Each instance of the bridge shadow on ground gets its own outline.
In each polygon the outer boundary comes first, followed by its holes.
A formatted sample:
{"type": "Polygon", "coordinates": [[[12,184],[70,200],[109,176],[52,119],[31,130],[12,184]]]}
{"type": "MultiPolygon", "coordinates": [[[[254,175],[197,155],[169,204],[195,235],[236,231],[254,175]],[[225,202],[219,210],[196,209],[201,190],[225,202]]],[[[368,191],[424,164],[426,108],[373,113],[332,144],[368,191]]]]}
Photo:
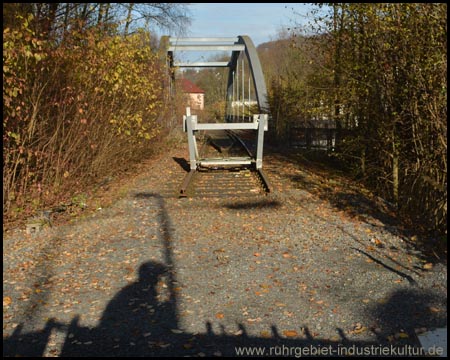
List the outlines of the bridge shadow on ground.
{"type": "Polygon", "coordinates": [[[190,171],[190,167],[189,163],[185,158],[173,157],[173,159],[184,171],[188,172],[190,171]]]}
{"type": "Polygon", "coordinates": [[[371,338],[377,340],[369,341],[349,339],[342,329],[336,328],[339,339],[330,340],[313,336],[311,331],[301,323],[297,324],[295,338],[286,337],[291,335],[280,333],[276,325],[272,325],[266,336],[251,336],[243,324],[238,324],[239,330],[232,333],[227,332],[223,326],[221,333],[214,333],[212,323],[205,320],[205,333],[191,333],[182,329],[177,305],[179,301],[174,286],[176,275],[172,252],[172,224],[165,207],[164,201],[158,194],[148,193],[137,193],[135,199],[156,201],[159,207],[159,223],[161,230],[160,238],[164,248],[164,264],[154,261],[143,262],[137,270],[139,279],[124,287],[110,300],[103,313],[97,326],[89,327],[80,325],[80,315],[75,316],[68,325],[52,319],[48,320],[45,327],[40,331],[23,333],[23,323],[16,327],[12,335],[3,338],[3,356],[31,356],[36,357],[45,355],[53,332],[62,333],[64,337],[59,356],[75,356],[79,357],[100,356],[110,357],[133,356],[293,356],[306,355],[304,351],[316,351],[316,355],[350,355],[344,351],[378,349],[392,345],[401,349],[406,345],[416,346],[414,329],[420,327],[444,327],[447,319],[442,312],[428,311],[431,305],[442,300],[437,294],[423,293],[420,289],[398,290],[383,304],[377,304],[366,313],[367,322],[376,321],[380,327],[371,338]],[[408,334],[408,338],[402,338],[393,344],[387,341],[388,336],[401,329],[408,334]],[[167,281],[168,296],[163,301],[159,293],[159,284],[163,278],[167,281]]]}

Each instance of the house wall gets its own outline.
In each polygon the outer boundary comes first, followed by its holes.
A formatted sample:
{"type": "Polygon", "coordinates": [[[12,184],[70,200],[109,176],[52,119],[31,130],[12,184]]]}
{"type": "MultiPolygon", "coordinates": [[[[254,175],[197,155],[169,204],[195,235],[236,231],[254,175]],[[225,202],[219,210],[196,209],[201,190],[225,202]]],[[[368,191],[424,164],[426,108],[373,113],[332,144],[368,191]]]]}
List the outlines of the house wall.
{"type": "Polygon", "coordinates": [[[198,93],[189,93],[191,94],[187,94],[187,101],[191,109],[202,110],[204,109],[204,94],[198,93]]]}

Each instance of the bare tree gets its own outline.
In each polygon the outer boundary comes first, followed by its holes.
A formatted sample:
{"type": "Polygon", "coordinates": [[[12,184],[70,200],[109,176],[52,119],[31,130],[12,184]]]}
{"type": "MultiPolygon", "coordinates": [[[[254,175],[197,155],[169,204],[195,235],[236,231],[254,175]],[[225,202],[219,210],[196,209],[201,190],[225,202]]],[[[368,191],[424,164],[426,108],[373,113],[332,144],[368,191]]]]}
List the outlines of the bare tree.
{"type": "Polygon", "coordinates": [[[133,27],[133,25],[140,27],[151,27],[155,26],[159,28],[173,31],[178,35],[186,34],[186,29],[190,24],[189,10],[186,3],[122,3],[118,4],[125,12],[125,23],[124,34],[127,35],[129,30],[133,27]]]}

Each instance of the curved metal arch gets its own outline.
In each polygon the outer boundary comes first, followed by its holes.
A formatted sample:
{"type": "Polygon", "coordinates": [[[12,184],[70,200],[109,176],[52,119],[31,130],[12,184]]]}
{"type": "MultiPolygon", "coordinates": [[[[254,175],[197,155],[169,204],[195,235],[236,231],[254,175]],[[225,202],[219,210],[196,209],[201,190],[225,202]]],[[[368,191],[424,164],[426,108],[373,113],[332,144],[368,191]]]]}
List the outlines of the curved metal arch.
{"type": "MultiPolygon", "coordinates": [[[[249,36],[243,35],[238,37],[237,44],[244,44],[245,52],[247,58],[251,74],[256,95],[256,99],[258,104],[258,109],[260,113],[267,113],[269,108],[267,98],[267,90],[261,65],[256,48],[249,36]]],[[[229,66],[229,74],[227,88],[227,100],[231,102],[233,82],[233,74],[236,70],[237,62],[241,51],[233,51],[229,66]]]]}

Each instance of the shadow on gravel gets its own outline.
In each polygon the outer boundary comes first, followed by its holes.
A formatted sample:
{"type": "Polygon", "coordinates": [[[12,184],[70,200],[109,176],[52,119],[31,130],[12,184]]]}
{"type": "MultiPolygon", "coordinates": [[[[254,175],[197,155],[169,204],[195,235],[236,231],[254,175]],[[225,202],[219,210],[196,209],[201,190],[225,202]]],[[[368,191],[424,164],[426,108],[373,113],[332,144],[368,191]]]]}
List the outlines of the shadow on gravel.
{"type": "Polygon", "coordinates": [[[252,200],[241,202],[236,202],[223,205],[228,209],[239,210],[255,209],[262,208],[278,208],[283,205],[278,201],[276,200],[270,200],[262,199],[264,200],[260,200],[252,201],[252,200]]]}
{"type": "MultiPolygon", "coordinates": [[[[352,247],[352,249],[364,255],[370,259],[377,264],[381,265],[384,268],[398,275],[402,278],[407,280],[408,281],[410,285],[417,285],[417,282],[411,276],[388,265],[373,256],[362,250],[352,247]]],[[[399,263],[396,264],[400,265],[399,263]]]]}
{"type": "Polygon", "coordinates": [[[400,289],[391,294],[389,298],[371,307],[369,307],[365,315],[373,321],[380,330],[377,334],[377,338],[382,341],[388,337],[402,332],[407,334],[409,339],[413,339],[416,337],[415,332],[416,329],[424,328],[429,329],[447,327],[446,307],[447,301],[441,294],[430,292],[425,292],[417,288],[409,289],[400,289]]]}
{"type": "Polygon", "coordinates": [[[322,155],[308,159],[308,152],[287,152],[287,150],[278,150],[272,149],[271,156],[286,167],[294,169],[289,178],[298,188],[309,192],[328,202],[335,208],[360,221],[376,227],[381,227],[386,231],[396,236],[400,236],[405,242],[410,250],[420,252],[423,260],[434,263],[446,263],[447,244],[437,235],[418,233],[417,229],[405,227],[395,215],[396,210],[394,205],[378,196],[368,195],[361,191],[357,182],[348,177],[341,171],[333,168],[333,165],[329,165],[330,160],[322,155]]]}
{"type": "Polygon", "coordinates": [[[190,170],[190,166],[187,160],[184,158],[173,157],[173,160],[178,164],[179,164],[184,171],[189,172],[190,170]]]}
{"type": "Polygon", "coordinates": [[[333,355],[337,356],[356,355],[419,355],[420,349],[414,338],[414,329],[421,326],[433,326],[440,327],[445,325],[445,318],[437,313],[430,314],[429,305],[437,301],[432,295],[422,294],[414,290],[397,291],[386,303],[375,306],[367,316],[378,324],[377,341],[357,341],[349,339],[342,329],[336,328],[339,340],[322,339],[314,336],[308,328],[304,327],[300,338],[287,338],[279,332],[275,325],[271,326],[270,337],[257,337],[248,335],[244,325],[239,324],[239,335],[229,335],[222,327],[222,333],[213,333],[211,322],[205,322],[205,333],[190,333],[179,329],[177,312],[169,302],[158,302],[155,288],[159,278],[168,270],[164,265],[153,262],[147,262],[140,267],[140,280],[124,288],[109,302],[98,326],[93,328],[84,327],[79,325],[79,316],[74,317],[69,325],[57,323],[50,320],[41,332],[21,334],[19,329],[10,337],[3,340],[3,356],[43,356],[52,331],[65,331],[65,339],[59,357],[93,357],[176,356],[279,356],[333,355]],[[400,331],[409,338],[387,341],[387,337],[400,331]]]}
{"type": "Polygon", "coordinates": [[[92,328],[80,325],[80,315],[75,316],[69,325],[49,320],[42,331],[31,333],[22,333],[22,323],[12,335],[3,339],[3,356],[32,356],[36,357],[45,355],[52,333],[64,333],[60,356],[73,356],[86,357],[103,356],[107,357],[132,356],[291,356],[299,357],[309,355],[380,355],[380,351],[393,351],[392,345],[400,351],[406,351],[404,346],[411,345],[408,351],[420,352],[412,336],[398,341],[394,344],[386,341],[387,330],[402,328],[406,331],[413,331],[414,327],[435,325],[440,326],[445,323],[444,315],[429,308],[437,301],[432,294],[423,294],[415,290],[400,290],[384,303],[375,305],[365,316],[378,322],[383,331],[379,333],[377,341],[362,341],[348,339],[343,329],[337,328],[338,340],[322,339],[315,336],[308,328],[299,323],[295,339],[284,333],[280,334],[275,324],[271,326],[270,335],[262,337],[249,336],[244,325],[238,324],[240,330],[231,334],[223,327],[220,333],[213,333],[211,322],[205,321],[205,333],[191,333],[180,328],[177,293],[175,289],[176,279],[172,253],[172,225],[161,196],[151,193],[137,193],[135,198],[155,200],[159,210],[159,222],[165,254],[165,265],[154,261],[144,262],[138,269],[138,280],[122,288],[110,301],[103,313],[98,325],[92,328]],[[166,279],[166,286],[161,286],[162,279],[166,279]],[[166,292],[165,296],[161,296],[162,291],[166,292]]]}

